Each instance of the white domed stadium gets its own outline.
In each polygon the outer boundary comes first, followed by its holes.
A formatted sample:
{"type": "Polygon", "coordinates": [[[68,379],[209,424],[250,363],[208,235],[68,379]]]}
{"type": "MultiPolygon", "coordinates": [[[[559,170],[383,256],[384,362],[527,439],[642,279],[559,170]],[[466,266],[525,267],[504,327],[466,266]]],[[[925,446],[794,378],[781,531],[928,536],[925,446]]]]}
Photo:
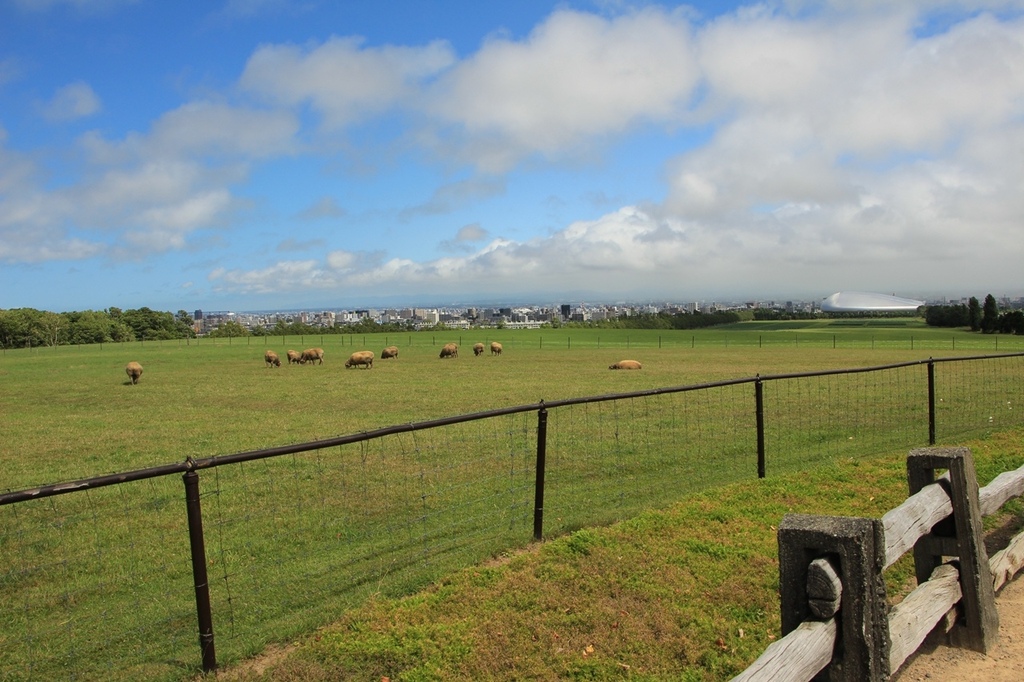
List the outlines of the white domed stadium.
{"type": "Polygon", "coordinates": [[[821,306],[822,312],[912,312],[925,305],[924,301],[883,294],[862,292],[837,292],[823,299],[821,306]]]}

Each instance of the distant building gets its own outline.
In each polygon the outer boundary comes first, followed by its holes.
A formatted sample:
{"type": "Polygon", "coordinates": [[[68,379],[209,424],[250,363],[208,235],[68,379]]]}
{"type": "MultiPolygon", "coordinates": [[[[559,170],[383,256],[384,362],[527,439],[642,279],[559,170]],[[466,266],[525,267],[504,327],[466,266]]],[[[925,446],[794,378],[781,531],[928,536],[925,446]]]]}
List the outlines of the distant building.
{"type": "Polygon", "coordinates": [[[912,312],[925,305],[924,301],[883,294],[863,292],[837,292],[827,297],[822,301],[821,308],[822,312],[912,312]]]}

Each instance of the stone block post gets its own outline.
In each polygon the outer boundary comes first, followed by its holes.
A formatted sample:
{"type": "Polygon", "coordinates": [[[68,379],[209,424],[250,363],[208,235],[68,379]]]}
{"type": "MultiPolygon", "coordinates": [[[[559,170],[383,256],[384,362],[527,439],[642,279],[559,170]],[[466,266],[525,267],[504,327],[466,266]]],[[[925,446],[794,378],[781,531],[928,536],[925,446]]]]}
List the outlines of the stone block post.
{"type": "Polygon", "coordinates": [[[796,628],[805,620],[820,618],[821,595],[809,594],[809,569],[816,560],[825,559],[833,568],[841,583],[839,599],[837,638],[832,661],[816,678],[837,682],[881,682],[889,679],[889,649],[888,608],[883,577],[885,546],[881,521],[872,519],[789,514],[785,516],[778,530],[782,632],[784,636],[796,628]]]}

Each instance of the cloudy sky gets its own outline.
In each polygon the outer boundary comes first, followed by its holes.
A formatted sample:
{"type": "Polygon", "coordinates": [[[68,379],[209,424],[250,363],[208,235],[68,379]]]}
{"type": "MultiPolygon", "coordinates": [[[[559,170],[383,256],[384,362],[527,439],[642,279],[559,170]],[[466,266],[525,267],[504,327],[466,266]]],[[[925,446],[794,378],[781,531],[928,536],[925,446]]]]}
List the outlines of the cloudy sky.
{"type": "Polygon", "coordinates": [[[454,0],[226,0],[182,3],[153,0],[0,0],[0,308],[32,307],[54,311],[146,307],[169,311],[344,307],[359,305],[650,300],[819,299],[839,290],[875,291],[919,298],[1024,294],[1024,0],[783,0],[753,3],[696,0],[687,4],[598,0],[489,2],[454,0]]]}

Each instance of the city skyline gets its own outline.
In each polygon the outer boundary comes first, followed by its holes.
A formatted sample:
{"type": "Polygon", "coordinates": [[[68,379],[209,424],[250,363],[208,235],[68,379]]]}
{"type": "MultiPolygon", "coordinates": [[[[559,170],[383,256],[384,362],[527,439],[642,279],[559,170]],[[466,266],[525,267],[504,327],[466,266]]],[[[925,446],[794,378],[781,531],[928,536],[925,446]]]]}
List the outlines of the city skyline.
{"type": "Polygon", "coordinates": [[[55,312],[107,308],[253,310],[528,300],[820,299],[836,291],[867,290],[926,300],[962,295],[1024,296],[1024,195],[1024,4],[1019,0],[904,1],[806,0],[657,2],[589,0],[527,0],[512,4],[399,0],[353,3],[223,0],[203,4],[121,0],[0,0],[0,309],[31,307],[55,312]]]}

